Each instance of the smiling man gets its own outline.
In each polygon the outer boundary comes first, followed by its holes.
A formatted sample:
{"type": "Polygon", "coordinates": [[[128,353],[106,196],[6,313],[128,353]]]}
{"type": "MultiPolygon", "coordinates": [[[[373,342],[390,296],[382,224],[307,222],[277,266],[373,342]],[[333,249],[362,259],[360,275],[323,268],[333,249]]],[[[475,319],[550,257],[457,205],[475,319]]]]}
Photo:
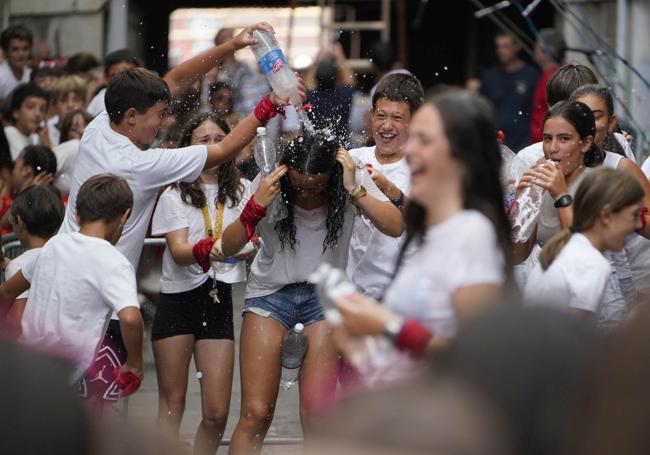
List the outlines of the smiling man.
{"type": "Polygon", "coordinates": [[[10,26],[0,34],[0,45],[5,55],[6,61],[0,64],[0,99],[4,99],[19,83],[25,83],[30,81],[31,70],[28,66],[33,39],[32,33],[21,24],[10,26]]]}
{"type": "MultiPolygon", "coordinates": [[[[375,146],[354,149],[349,152],[355,161],[369,171],[378,187],[400,210],[410,189],[410,169],[404,157],[404,147],[408,138],[408,128],[412,115],[423,102],[423,89],[418,79],[411,74],[393,73],[381,79],[372,98],[372,108],[371,125],[375,146]]],[[[349,277],[362,292],[377,299],[381,298],[393,275],[397,259],[404,237],[393,238],[382,233],[365,217],[356,217],[350,246],[347,273],[349,277]]]]}

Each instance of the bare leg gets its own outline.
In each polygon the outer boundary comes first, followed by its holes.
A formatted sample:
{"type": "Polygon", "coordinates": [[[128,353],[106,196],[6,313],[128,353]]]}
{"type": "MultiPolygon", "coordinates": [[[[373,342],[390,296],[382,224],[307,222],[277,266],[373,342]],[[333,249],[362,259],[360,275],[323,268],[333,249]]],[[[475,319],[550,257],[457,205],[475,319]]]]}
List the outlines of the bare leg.
{"type": "Polygon", "coordinates": [[[325,320],[308,325],[305,329],[309,342],[309,346],[301,367],[300,380],[300,410],[301,422],[305,439],[309,436],[310,419],[316,412],[334,404],[339,364],[339,357],[332,339],[331,329],[325,320]]]}
{"type": "Polygon", "coordinates": [[[252,313],[245,313],[243,321],[240,342],[240,360],[242,403],[239,421],[233,434],[229,454],[242,454],[259,453],[265,436],[272,421],[277,398],[281,371],[281,346],[286,330],[277,320],[260,316],[252,313]]]}
{"type": "Polygon", "coordinates": [[[188,379],[189,364],[192,356],[194,345],[194,335],[179,335],[173,337],[165,338],[152,343],[157,375],[159,395],[158,426],[166,433],[177,438],[184,410],[188,379]]]}
{"type": "Polygon", "coordinates": [[[194,454],[200,455],[207,454],[214,455],[222,439],[227,421],[229,409],[232,385],[234,362],[234,342],[230,340],[217,339],[197,340],[195,347],[195,360],[197,371],[201,373],[200,383],[201,387],[202,419],[197,431],[194,444],[194,454]]]}

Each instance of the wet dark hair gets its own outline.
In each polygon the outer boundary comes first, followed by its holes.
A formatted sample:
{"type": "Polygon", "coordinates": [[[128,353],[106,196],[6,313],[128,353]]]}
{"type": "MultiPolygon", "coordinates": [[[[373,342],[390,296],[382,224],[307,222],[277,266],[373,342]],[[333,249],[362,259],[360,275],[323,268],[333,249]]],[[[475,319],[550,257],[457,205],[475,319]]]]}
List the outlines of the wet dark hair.
{"type": "MultiPolygon", "coordinates": [[[[218,202],[225,205],[229,200],[229,207],[235,207],[240,203],[243,195],[244,188],[241,182],[241,175],[236,166],[233,158],[221,164],[217,169],[218,187],[218,193],[214,204],[218,202]]],[[[213,113],[209,112],[205,112],[194,117],[186,126],[181,137],[180,143],[180,147],[190,146],[193,131],[206,121],[210,121],[222,129],[225,134],[230,134],[230,129],[225,121],[213,113]]],[[[198,208],[206,206],[206,196],[198,180],[192,183],[182,182],[171,185],[171,186],[179,189],[181,194],[181,199],[186,203],[198,208]]]]}
{"type": "Polygon", "coordinates": [[[572,93],[581,86],[589,84],[598,84],[597,78],[593,71],[584,65],[576,64],[569,64],[561,67],[552,75],[547,84],[546,88],[548,104],[551,106],[561,101],[568,100],[572,93]]]}
{"type": "Polygon", "coordinates": [[[34,176],[44,172],[55,174],[57,170],[57,159],[53,152],[48,147],[41,145],[29,145],[22,150],[18,157],[18,158],[22,158],[23,164],[31,168],[34,176]]]}
{"type": "Polygon", "coordinates": [[[400,73],[393,73],[385,76],[380,80],[372,97],[372,107],[375,108],[377,102],[381,99],[386,99],[390,101],[396,101],[408,103],[411,115],[421,106],[424,100],[424,92],[421,84],[417,77],[410,74],[400,73]]]}
{"type": "MultiPolygon", "coordinates": [[[[489,219],[493,224],[497,239],[505,260],[505,276],[511,278],[513,264],[510,225],[503,203],[503,192],[500,180],[500,173],[502,158],[499,145],[497,141],[494,113],[489,102],[481,96],[474,95],[464,90],[452,89],[432,97],[424,103],[434,108],[440,113],[446,137],[449,143],[451,157],[461,164],[463,171],[462,191],[463,195],[463,208],[477,210],[489,219]]],[[[419,204],[413,200],[409,205],[405,214],[407,241],[403,248],[399,261],[411,241],[421,242],[426,230],[426,210],[419,204]]]]}
{"type": "Polygon", "coordinates": [[[70,140],[70,132],[74,119],[77,115],[81,115],[84,119],[87,125],[92,121],[93,117],[86,110],[82,109],[78,109],[68,113],[63,120],[61,125],[60,144],[70,140]]]}
{"type": "Polygon", "coordinates": [[[171,96],[169,89],[165,81],[156,74],[148,70],[141,68],[132,68],[121,72],[114,76],[109,80],[105,94],[105,99],[106,109],[112,123],[120,123],[123,119],[126,112],[131,108],[135,108],[138,112],[143,114],[152,107],[159,101],[170,102],[171,96]]]}
{"type": "MultiPolygon", "coordinates": [[[[561,117],[570,123],[576,130],[581,140],[583,140],[588,136],[595,137],[596,131],[594,116],[588,106],[583,103],[576,101],[562,101],[550,107],[545,117],[541,128],[543,128],[547,120],[554,117],[561,117]]],[[[603,163],[604,157],[604,153],[593,141],[590,149],[584,154],[584,164],[589,167],[595,167],[603,163]]]]}
{"type": "Polygon", "coordinates": [[[7,112],[9,121],[14,123],[13,114],[15,111],[19,110],[27,98],[32,97],[42,98],[47,102],[49,102],[49,97],[47,92],[42,89],[37,85],[33,83],[24,83],[18,85],[9,95],[9,100],[7,112]]]}
{"type": "Polygon", "coordinates": [[[100,174],[94,176],[89,179],[80,187],[77,198],[76,205],[76,212],[80,220],[80,224],[100,220],[106,222],[113,222],[121,216],[129,209],[133,208],[133,193],[125,179],[111,174],[100,174]]]}
{"type": "Polygon", "coordinates": [[[8,27],[0,33],[0,47],[2,47],[3,51],[7,52],[9,47],[10,41],[14,39],[24,40],[28,42],[29,46],[31,47],[33,43],[33,35],[31,31],[22,24],[16,24],[8,27]]]}
{"type": "Polygon", "coordinates": [[[18,216],[29,234],[45,239],[52,237],[58,230],[63,220],[65,209],[60,197],[50,186],[37,185],[33,185],[22,191],[16,196],[11,205],[11,213],[14,217],[18,216]]]}
{"type": "Polygon", "coordinates": [[[106,76],[109,77],[109,70],[111,66],[121,63],[129,63],[137,67],[141,67],[142,65],[140,61],[130,49],[120,49],[110,53],[105,56],[104,61],[104,71],[106,76]]]}
{"type": "MultiPolygon", "coordinates": [[[[333,249],[337,245],[340,232],[343,226],[348,195],[343,186],[343,168],[336,160],[336,154],[339,147],[334,138],[324,133],[319,132],[314,135],[304,133],[290,142],[284,149],[281,164],[287,165],[290,170],[294,170],[302,174],[316,174],[329,172],[330,176],[327,186],[324,191],[327,233],[323,241],[323,253],[329,247],[333,249]]],[[[287,206],[288,216],[275,224],[275,230],[278,234],[283,248],[288,243],[293,250],[299,242],[296,238],[296,227],[294,219],[294,208],[296,192],[287,173],[280,179],[282,196],[287,206]]]]}
{"type": "Polygon", "coordinates": [[[317,63],[315,76],[316,80],[317,88],[320,91],[330,90],[329,91],[335,90],[340,71],[334,58],[328,58],[322,60],[317,63]]]}

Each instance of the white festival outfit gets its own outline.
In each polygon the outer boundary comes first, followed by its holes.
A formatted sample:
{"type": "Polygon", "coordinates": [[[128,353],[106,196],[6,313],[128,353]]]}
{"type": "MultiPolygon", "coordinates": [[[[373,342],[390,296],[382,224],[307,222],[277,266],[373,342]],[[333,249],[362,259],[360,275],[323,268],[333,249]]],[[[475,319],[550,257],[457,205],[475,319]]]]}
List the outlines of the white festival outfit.
{"type": "Polygon", "coordinates": [[[7,61],[0,63],[0,99],[5,99],[18,84],[25,83],[29,83],[32,69],[27,66],[23,67],[23,73],[21,79],[16,79],[16,78],[7,61]]]}
{"type": "MultiPolygon", "coordinates": [[[[349,254],[346,272],[351,281],[365,294],[378,300],[382,298],[394,275],[398,256],[406,237],[406,233],[396,238],[382,233],[364,214],[355,218],[352,236],[350,243],[349,254]]],[[[395,163],[383,164],[379,163],[376,157],[376,146],[353,149],[349,151],[350,155],[361,165],[371,164],[373,168],[381,173],[407,196],[410,194],[410,169],[404,157],[395,163]]]]}

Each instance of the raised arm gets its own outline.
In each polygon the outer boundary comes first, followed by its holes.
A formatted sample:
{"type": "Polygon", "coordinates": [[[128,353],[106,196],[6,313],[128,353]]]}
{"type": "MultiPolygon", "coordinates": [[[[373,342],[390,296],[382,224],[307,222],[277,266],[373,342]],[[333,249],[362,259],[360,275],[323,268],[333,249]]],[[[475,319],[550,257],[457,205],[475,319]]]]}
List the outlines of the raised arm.
{"type": "Polygon", "coordinates": [[[380,231],[385,234],[393,237],[397,237],[401,235],[404,229],[404,221],[400,211],[391,201],[382,201],[369,194],[365,193],[357,184],[356,179],[356,164],[352,158],[346,150],[340,149],[337,153],[336,159],[343,166],[344,172],[343,184],[346,190],[351,196],[354,202],[380,231]]]}
{"type": "Polygon", "coordinates": [[[262,22],[257,24],[247,27],[235,37],[224,44],[214,47],[199,54],[182,63],[168,72],[164,78],[170,89],[172,97],[177,96],[216,66],[218,62],[228,55],[240,49],[257,42],[257,40],[250,37],[250,33],[254,30],[263,30],[273,32],[272,28],[268,23],[262,22]]]}

